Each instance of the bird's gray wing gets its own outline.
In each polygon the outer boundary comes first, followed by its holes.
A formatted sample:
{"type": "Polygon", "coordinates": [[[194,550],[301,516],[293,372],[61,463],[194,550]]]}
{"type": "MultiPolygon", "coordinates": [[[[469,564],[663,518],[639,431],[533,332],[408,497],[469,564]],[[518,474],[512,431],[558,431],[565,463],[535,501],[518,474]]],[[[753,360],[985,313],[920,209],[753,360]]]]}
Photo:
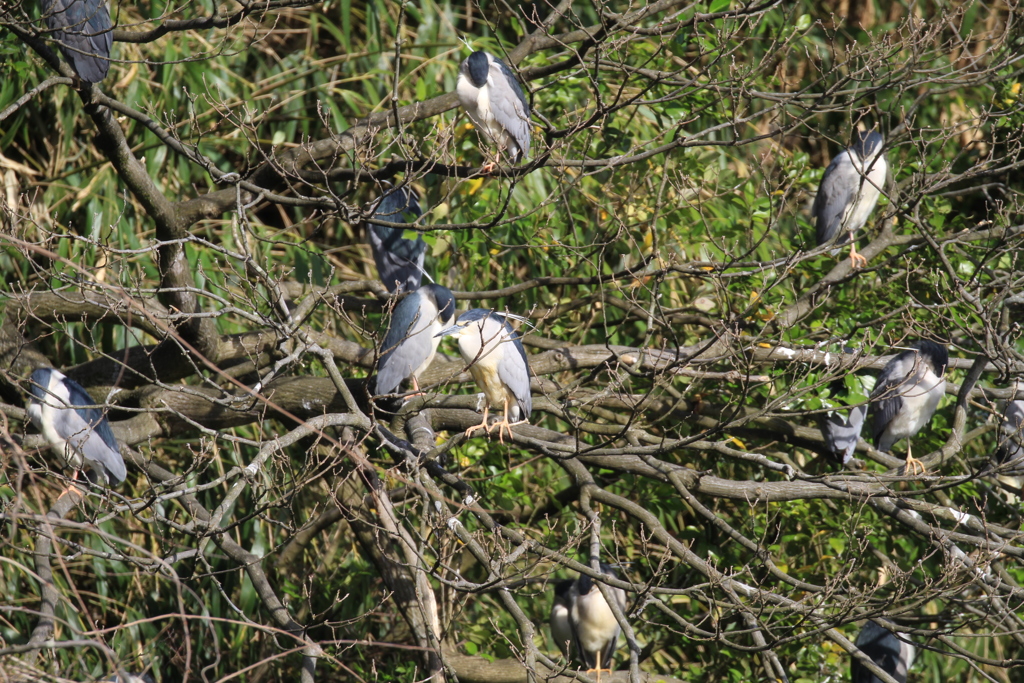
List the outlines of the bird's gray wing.
{"type": "Polygon", "coordinates": [[[112,45],[112,26],[106,0],[42,0],[43,18],[48,28],[54,32],[53,37],[58,42],[65,57],[83,80],[93,83],[102,81],[109,69],[109,57],[112,45]]]}
{"type": "Polygon", "coordinates": [[[491,84],[491,111],[496,121],[512,136],[524,157],[528,157],[530,152],[530,120],[529,107],[518,81],[510,69],[498,58],[491,63],[489,77],[491,84]]]}
{"type": "Polygon", "coordinates": [[[870,397],[873,417],[872,424],[872,437],[876,444],[887,426],[902,408],[904,399],[900,393],[901,387],[909,375],[913,372],[915,364],[915,352],[903,352],[889,362],[884,368],[870,397]]]}
{"type": "Polygon", "coordinates": [[[427,298],[414,293],[402,300],[394,310],[390,326],[383,342],[376,387],[376,393],[380,395],[393,393],[407,377],[425,361],[432,348],[431,339],[426,334],[419,334],[437,315],[437,311],[427,298]]]}
{"type": "Polygon", "coordinates": [[[841,412],[837,411],[825,416],[821,423],[821,427],[826,446],[837,463],[845,464],[851,459],[859,440],[867,412],[867,404],[853,407],[846,416],[841,412]]]}
{"type": "Polygon", "coordinates": [[[1000,443],[994,458],[996,462],[1000,464],[1012,461],[1024,455],[1024,432],[1024,400],[1009,401],[1004,414],[1004,419],[1000,427],[1000,443]]]}
{"type": "Polygon", "coordinates": [[[519,337],[509,324],[505,322],[505,330],[510,340],[502,343],[507,345],[498,364],[498,374],[501,381],[508,386],[516,397],[521,413],[520,419],[528,419],[532,411],[532,396],[530,388],[530,374],[528,357],[519,337]]]}
{"type": "MultiPolygon", "coordinates": [[[[426,248],[426,242],[419,235],[414,241],[404,238],[402,229],[382,225],[371,221],[368,235],[379,277],[387,289],[392,293],[400,287],[409,293],[418,288],[422,281],[426,248]]],[[[402,187],[388,193],[377,206],[374,216],[389,222],[413,222],[422,214],[418,194],[410,188],[402,187]]]]}
{"type": "MultiPolygon", "coordinates": [[[[845,151],[833,159],[823,175],[811,210],[816,223],[816,239],[819,246],[829,243],[839,234],[846,210],[855,200],[859,184],[854,182],[849,182],[851,174],[859,181],[859,176],[849,158],[849,153],[845,151]]],[[[846,241],[845,237],[838,242],[846,241]]]]}

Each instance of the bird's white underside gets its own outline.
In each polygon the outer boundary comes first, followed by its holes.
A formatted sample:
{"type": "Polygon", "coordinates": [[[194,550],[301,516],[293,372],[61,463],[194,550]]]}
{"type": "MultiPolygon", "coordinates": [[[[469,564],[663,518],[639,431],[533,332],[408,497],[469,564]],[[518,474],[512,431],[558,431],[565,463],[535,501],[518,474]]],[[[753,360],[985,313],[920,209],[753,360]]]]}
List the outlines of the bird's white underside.
{"type": "MultiPolygon", "coordinates": [[[[572,609],[572,617],[577,626],[577,634],[581,647],[587,652],[603,652],[611,642],[618,638],[620,627],[611,609],[598,588],[594,586],[590,592],[579,597],[572,609]]],[[[606,665],[605,661],[601,662],[602,666],[606,665]]]]}
{"type": "Polygon", "coordinates": [[[867,221],[875,207],[880,196],[880,190],[884,184],[887,172],[887,163],[884,157],[876,157],[862,160],[855,154],[850,154],[847,150],[848,161],[857,172],[861,183],[859,189],[856,200],[850,205],[844,216],[842,224],[844,230],[852,232],[860,229],[867,221]]]}
{"type": "Polygon", "coordinates": [[[902,439],[912,437],[926,425],[934,413],[945,386],[945,380],[939,377],[928,368],[920,368],[920,381],[901,385],[898,392],[902,398],[902,406],[885,430],[894,443],[902,439]]]}
{"type": "Polygon", "coordinates": [[[518,147],[510,135],[505,129],[495,118],[490,108],[490,80],[477,90],[464,75],[460,74],[456,89],[461,103],[474,125],[482,131],[502,150],[507,150],[518,147]]]}

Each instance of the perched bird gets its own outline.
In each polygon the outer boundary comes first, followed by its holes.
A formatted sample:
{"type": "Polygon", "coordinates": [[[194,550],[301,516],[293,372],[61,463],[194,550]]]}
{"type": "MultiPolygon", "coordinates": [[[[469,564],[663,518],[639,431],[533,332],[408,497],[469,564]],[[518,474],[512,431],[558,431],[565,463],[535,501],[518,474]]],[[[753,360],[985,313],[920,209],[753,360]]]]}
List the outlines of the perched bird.
{"type": "MultiPolygon", "coordinates": [[[[1024,456],[1024,414],[1024,400],[1019,399],[1008,401],[1004,413],[1004,418],[1000,426],[999,444],[993,460],[998,464],[1008,463],[1024,456]]],[[[1024,391],[1024,381],[1019,380],[1013,385],[1016,391],[1024,391]]]]}
{"type": "MultiPolygon", "coordinates": [[[[840,466],[847,467],[852,460],[868,411],[867,401],[846,410],[834,410],[821,416],[819,420],[819,425],[824,439],[827,457],[840,466]]],[[[847,387],[848,378],[837,378],[830,385],[829,397],[835,402],[850,396],[847,387]]],[[[852,375],[860,382],[864,395],[870,392],[875,383],[875,378],[863,370],[852,375]]],[[[854,354],[854,349],[844,346],[844,354],[854,354]]]]}
{"type": "Polygon", "coordinates": [[[440,285],[428,284],[419,288],[400,301],[394,309],[388,331],[382,344],[376,383],[376,395],[384,395],[394,393],[405,379],[411,379],[415,390],[419,390],[418,377],[428,368],[434,357],[440,341],[440,332],[454,320],[456,304],[452,291],[440,285]]]}
{"type": "Polygon", "coordinates": [[[454,325],[440,332],[439,336],[452,336],[458,339],[459,350],[475,381],[484,394],[483,421],[466,431],[467,436],[480,428],[490,433],[492,428],[488,424],[489,407],[503,408],[505,418],[497,424],[499,440],[503,442],[503,429],[507,429],[511,438],[511,426],[527,420],[532,412],[532,397],[530,389],[530,373],[527,355],[519,337],[503,315],[484,309],[472,309],[460,315],[454,325]]]}
{"type": "MultiPolygon", "coordinates": [[[[834,410],[821,416],[820,427],[825,442],[826,452],[830,460],[841,466],[847,466],[853,458],[867,414],[868,407],[867,402],[853,407],[846,411],[834,410]]],[[[831,383],[831,395],[836,396],[845,391],[845,385],[841,379],[831,383]]]]}
{"type": "MultiPolygon", "coordinates": [[[[590,576],[581,574],[568,590],[567,601],[569,605],[569,622],[574,646],[582,665],[586,666],[588,671],[611,671],[611,664],[621,630],[618,622],[603,595],[590,576]]],[[[626,594],[621,588],[611,588],[611,592],[622,611],[626,610],[626,594]]],[[[600,567],[603,574],[617,578],[617,574],[611,566],[601,563],[600,567]]]]}
{"type": "Polygon", "coordinates": [[[555,584],[554,589],[555,596],[549,621],[552,637],[558,647],[566,657],[575,652],[573,643],[574,639],[570,621],[570,595],[575,583],[573,579],[566,579],[555,584]]]}
{"type": "MultiPolygon", "coordinates": [[[[855,645],[879,667],[900,683],[906,683],[908,671],[913,662],[916,649],[912,644],[899,638],[891,632],[872,621],[867,621],[856,639],[855,645]]],[[[858,659],[854,658],[851,663],[851,683],[881,683],[880,679],[868,670],[858,659]]]]}
{"type": "Polygon", "coordinates": [[[28,412],[30,419],[46,438],[55,454],[72,469],[77,471],[89,466],[97,478],[101,478],[107,483],[120,483],[126,478],[126,468],[120,453],[118,443],[102,410],[92,407],[96,403],[79,384],[52,368],[38,368],[31,374],[31,401],[28,412]]]}
{"type": "MultiPolygon", "coordinates": [[[[424,259],[427,246],[421,235],[414,240],[403,238],[403,229],[386,226],[370,221],[368,235],[379,277],[389,292],[403,291],[412,292],[420,286],[424,270],[424,259]]],[[[374,213],[374,217],[394,223],[414,223],[422,214],[418,193],[408,186],[391,190],[381,199],[374,213]]]]}
{"type": "MultiPolygon", "coordinates": [[[[912,438],[930,421],[945,390],[944,374],[948,365],[948,352],[946,347],[924,339],[896,356],[886,364],[870,397],[872,418],[872,435],[878,449],[888,453],[894,444],[904,438],[912,438]]],[[[924,464],[912,457],[909,440],[906,454],[907,467],[915,471],[918,466],[924,472],[924,464]]]]}
{"type": "MultiPolygon", "coordinates": [[[[499,161],[501,151],[508,151],[514,163],[530,154],[530,111],[527,101],[515,76],[505,63],[496,57],[484,51],[475,51],[460,66],[456,90],[463,107],[474,124],[496,143],[499,149],[499,161]]],[[[495,163],[489,163],[484,167],[485,173],[493,170],[495,163]]]]}
{"type": "Polygon", "coordinates": [[[866,222],[876,205],[887,174],[887,161],[881,153],[884,140],[879,132],[857,130],[854,135],[853,145],[836,156],[824,172],[811,211],[816,224],[817,245],[821,246],[836,241],[839,245],[851,240],[851,267],[864,267],[868,261],[856,251],[855,234],[866,222]]]}
{"type": "Polygon", "coordinates": [[[109,60],[112,44],[112,25],[106,0],[41,0],[43,20],[58,44],[65,58],[83,81],[96,84],[106,78],[109,68],[109,60]]]}

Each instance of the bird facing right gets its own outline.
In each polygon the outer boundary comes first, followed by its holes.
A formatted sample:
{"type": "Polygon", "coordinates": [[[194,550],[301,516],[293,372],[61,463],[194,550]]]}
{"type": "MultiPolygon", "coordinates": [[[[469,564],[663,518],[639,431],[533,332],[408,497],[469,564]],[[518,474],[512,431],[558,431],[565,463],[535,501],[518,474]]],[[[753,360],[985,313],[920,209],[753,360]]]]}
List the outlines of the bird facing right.
{"type": "Polygon", "coordinates": [[[877,203],[887,175],[887,161],[881,153],[884,142],[882,135],[875,131],[859,131],[855,131],[853,144],[834,158],[823,174],[811,211],[816,224],[816,238],[819,246],[831,243],[844,244],[848,239],[851,243],[850,263],[854,268],[866,266],[867,260],[856,251],[856,232],[866,223],[877,203]]]}
{"type": "Polygon", "coordinates": [[[126,478],[126,470],[116,438],[102,410],[92,407],[96,402],[78,383],[52,368],[38,368],[30,375],[30,402],[27,415],[48,441],[53,452],[71,469],[78,470],[89,467],[98,479],[119,484],[126,478]]]}
{"type": "Polygon", "coordinates": [[[42,18],[67,61],[82,80],[91,83],[98,83],[106,77],[110,64],[109,60],[112,44],[112,25],[106,0],[41,0],[42,18]]]}
{"type": "MultiPolygon", "coordinates": [[[[514,163],[530,154],[530,112],[528,103],[514,74],[503,61],[485,51],[475,51],[460,66],[456,90],[461,104],[476,127],[498,145],[500,151],[508,151],[514,163]]],[[[487,163],[484,168],[485,172],[493,171],[494,163],[487,163]]]]}
{"type": "MultiPolygon", "coordinates": [[[[916,650],[912,644],[899,638],[888,630],[869,620],[863,627],[858,635],[855,645],[879,667],[900,683],[906,683],[908,671],[912,664],[916,650]]],[[[854,658],[851,662],[851,683],[881,683],[880,679],[867,669],[858,659],[854,658]]]]}
{"type": "MultiPolygon", "coordinates": [[[[1004,418],[1000,426],[999,435],[999,444],[993,460],[998,464],[1009,463],[1024,456],[1024,433],[1024,399],[1008,400],[1004,413],[1004,418]]],[[[1013,384],[1015,391],[1024,391],[1024,381],[1018,380],[1013,384]]]]}
{"type": "MultiPolygon", "coordinates": [[[[945,390],[944,376],[949,360],[946,347],[927,340],[921,340],[889,361],[884,368],[870,397],[872,418],[872,436],[879,451],[889,452],[895,443],[904,438],[910,439],[929,423],[945,390]]],[[[907,455],[907,468],[914,471],[920,467],[923,474],[925,468],[921,462],[912,457],[910,444],[908,440],[907,455]]]]}

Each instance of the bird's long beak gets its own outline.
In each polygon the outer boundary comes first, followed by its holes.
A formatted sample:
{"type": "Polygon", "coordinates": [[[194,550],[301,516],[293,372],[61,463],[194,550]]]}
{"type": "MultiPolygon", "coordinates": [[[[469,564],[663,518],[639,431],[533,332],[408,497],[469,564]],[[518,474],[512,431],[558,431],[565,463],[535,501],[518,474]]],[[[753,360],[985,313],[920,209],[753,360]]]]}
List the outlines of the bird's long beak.
{"type": "Polygon", "coordinates": [[[453,325],[449,327],[442,330],[434,336],[437,338],[456,334],[462,329],[457,325],[453,325]]]}

